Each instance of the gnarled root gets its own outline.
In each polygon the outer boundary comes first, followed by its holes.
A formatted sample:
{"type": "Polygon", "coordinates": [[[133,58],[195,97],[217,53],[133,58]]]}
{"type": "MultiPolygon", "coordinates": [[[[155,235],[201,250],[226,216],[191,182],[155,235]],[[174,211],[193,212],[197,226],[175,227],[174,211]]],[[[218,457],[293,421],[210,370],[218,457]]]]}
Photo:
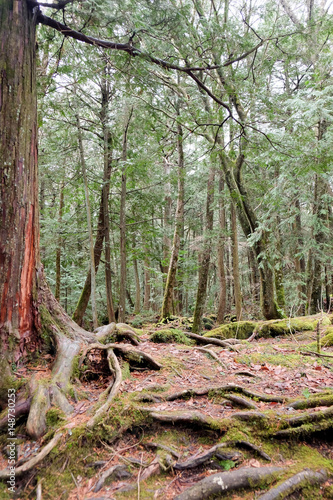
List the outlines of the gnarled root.
{"type": "Polygon", "coordinates": [[[325,470],[321,470],[318,472],[313,471],[309,469],[306,469],[301,472],[295,475],[288,479],[278,486],[270,490],[266,493],[260,496],[260,500],[281,500],[285,498],[291,494],[295,491],[303,488],[310,485],[320,484],[326,481],[327,477],[327,474],[325,470]]]}
{"type": "Polygon", "coordinates": [[[205,498],[208,498],[213,495],[220,495],[229,491],[255,487],[263,482],[271,483],[280,473],[285,472],[285,468],[275,467],[263,467],[259,468],[241,468],[237,470],[229,472],[225,472],[214,474],[205,478],[175,497],[175,500],[201,500],[205,498]]]}
{"type": "Polygon", "coordinates": [[[122,374],[120,366],[117,358],[111,348],[107,349],[107,357],[110,369],[110,370],[114,375],[114,381],[112,385],[109,389],[109,394],[106,402],[102,405],[91,419],[87,423],[87,428],[92,428],[95,424],[108,410],[110,406],[112,401],[119,391],[121,385],[122,379],[122,374]]]}

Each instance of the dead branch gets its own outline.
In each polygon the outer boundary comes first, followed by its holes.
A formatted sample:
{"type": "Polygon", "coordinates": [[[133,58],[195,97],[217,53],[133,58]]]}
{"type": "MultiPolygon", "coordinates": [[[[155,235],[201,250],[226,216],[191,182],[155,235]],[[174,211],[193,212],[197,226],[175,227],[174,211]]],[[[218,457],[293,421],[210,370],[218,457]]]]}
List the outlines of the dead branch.
{"type": "Polygon", "coordinates": [[[215,495],[219,495],[227,493],[227,492],[246,488],[252,488],[264,482],[270,483],[281,473],[285,471],[285,469],[280,467],[263,467],[259,468],[241,468],[237,470],[229,472],[225,472],[214,474],[205,478],[175,497],[175,500],[200,500],[215,495]]]}
{"type": "Polygon", "coordinates": [[[306,469],[301,472],[295,475],[288,479],[278,486],[273,488],[266,493],[260,496],[260,500],[275,500],[285,498],[294,492],[303,488],[310,485],[320,484],[326,481],[328,476],[325,470],[321,470],[318,472],[313,471],[309,469],[306,469]]]}
{"type": "Polygon", "coordinates": [[[329,358],[333,358],[333,355],[324,354],[311,351],[300,351],[300,355],[301,354],[308,356],[325,357],[329,358]]]}

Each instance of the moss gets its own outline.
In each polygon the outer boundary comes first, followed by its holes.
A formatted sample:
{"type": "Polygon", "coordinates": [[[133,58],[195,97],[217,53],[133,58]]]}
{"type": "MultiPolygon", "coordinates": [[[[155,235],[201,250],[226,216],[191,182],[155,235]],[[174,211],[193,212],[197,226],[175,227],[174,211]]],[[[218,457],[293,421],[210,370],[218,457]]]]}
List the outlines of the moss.
{"type": "Polygon", "coordinates": [[[65,420],[65,416],[61,410],[57,408],[52,408],[47,411],[46,416],[46,421],[47,427],[48,429],[52,428],[53,429],[57,427],[59,423],[65,420]]]}
{"type": "Polygon", "coordinates": [[[236,322],[223,325],[217,328],[212,330],[204,335],[204,337],[211,337],[221,339],[231,338],[246,339],[252,334],[258,323],[247,321],[239,321],[241,322],[236,322]]]}
{"type": "Polygon", "coordinates": [[[157,343],[178,343],[188,345],[192,345],[195,343],[185,335],[181,330],[177,329],[163,329],[155,332],[150,335],[150,341],[157,343]]]}
{"type": "Polygon", "coordinates": [[[130,367],[128,362],[123,361],[121,365],[121,367],[122,377],[123,381],[129,379],[131,375],[130,374],[130,367]]]}
{"type": "MultiPolygon", "coordinates": [[[[321,338],[321,347],[329,347],[333,346],[333,327],[328,327],[325,332],[325,336],[321,338]]],[[[310,344],[306,346],[311,349],[318,347],[317,346],[317,342],[313,342],[310,344]]]]}

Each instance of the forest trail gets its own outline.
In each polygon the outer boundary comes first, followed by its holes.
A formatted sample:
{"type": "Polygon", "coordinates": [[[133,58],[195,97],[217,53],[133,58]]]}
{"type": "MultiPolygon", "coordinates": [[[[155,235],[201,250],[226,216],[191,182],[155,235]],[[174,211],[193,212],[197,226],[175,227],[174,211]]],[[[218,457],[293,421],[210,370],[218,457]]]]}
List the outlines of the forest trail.
{"type": "MultiPolygon", "coordinates": [[[[38,484],[45,499],[63,498],[76,499],[172,499],[207,498],[191,489],[202,480],[221,472],[233,472],[232,481],[238,481],[237,470],[251,475],[275,469],[267,478],[249,479],[251,487],[241,486],[241,492],[225,492],[227,499],[252,498],[254,493],[258,494],[308,468],[315,472],[325,470],[328,475],[333,473],[332,409],[333,405],[333,358],[301,355],[316,338],[316,331],[292,333],[274,338],[260,338],[231,345],[227,348],[209,344],[204,347],[193,344],[151,342],[152,334],[166,326],[144,325],[143,330],[135,329],[140,338],[140,350],[162,365],[161,370],[131,369],[126,361],[120,360],[122,379],[119,391],[106,416],[90,432],[86,427],[100,395],[112,382],[112,376],[106,371],[104,350],[91,350],[82,371],[77,370],[71,403],[75,411],[67,419],[53,406],[48,413],[48,434],[36,442],[24,439],[24,424],[17,430],[19,441],[17,466],[37,455],[57,429],[62,435],[54,450],[35,467],[19,479],[20,491],[19,498],[33,498],[38,484]],[[291,420],[303,414],[315,415],[313,423],[291,420]],[[308,409],[295,409],[293,401],[304,402],[299,406],[315,406],[308,409]]],[[[324,475],[313,480],[322,484],[303,489],[291,498],[333,498],[333,481],[324,475]]],[[[51,355],[45,355],[37,364],[17,367],[18,378],[49,378],[52,366],[51,355]]],[[[333,356],[333,347],[322,349],[322,354],[333,356]]],[[[300,488],[312,482],[302,477],[300,488]]],[[[2,455],[0,469],[5,469],[6,459],[2,455]]]]}

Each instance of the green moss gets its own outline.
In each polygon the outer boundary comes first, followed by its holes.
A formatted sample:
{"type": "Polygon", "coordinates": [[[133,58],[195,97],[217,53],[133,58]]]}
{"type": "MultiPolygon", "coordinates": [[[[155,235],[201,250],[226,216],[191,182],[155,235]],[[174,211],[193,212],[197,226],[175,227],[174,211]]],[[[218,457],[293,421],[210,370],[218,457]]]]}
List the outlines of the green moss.
{"type": "Polygon", "coordinates": [[[241,322],[236,322],[223,325],[204,334],[204,337],[211,337],[221,339],[231,338],[246,339],[252,334],[258,323],[247,321],[239,321],[241,322]]]}
{"type": "Polygon", "coordinates": [[[157,343],[178,343],[188,345],[192,345],[195,343],[185,335],[182,330],[176,329],[163,329],[152,333],[150,336],[150,341],[157,343]]]}
{"type": "Polygon", "coordinates": [[[57,408],[52,408],[47,411],[46,416],[46,421],[47,427],[48,429],[52,428],[52,429],[56,428],[59,424],[61,422],[65,420],[65,416],[61,410],[57,408]]]}
{"type": "Polygon", "coordinates": [[[125,380],[129,379],[131,375],[130,374],[130,366],[128,362],[123,361],[121,365],[122,377],[123,380],[125,380]]]}

